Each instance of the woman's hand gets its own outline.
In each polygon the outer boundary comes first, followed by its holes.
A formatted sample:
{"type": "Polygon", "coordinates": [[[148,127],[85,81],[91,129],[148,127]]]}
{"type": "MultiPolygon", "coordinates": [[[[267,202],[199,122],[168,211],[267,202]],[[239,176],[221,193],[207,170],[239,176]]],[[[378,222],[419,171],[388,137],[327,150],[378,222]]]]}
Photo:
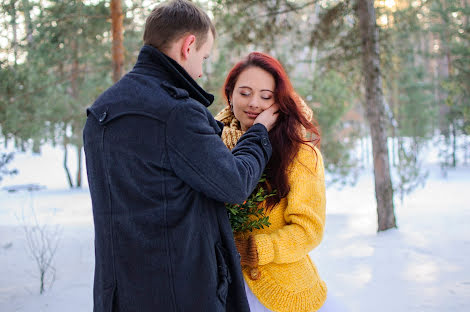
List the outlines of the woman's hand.
{"type": "Polygon", "coordinates": [[[254,236],[250,235],[247,239],[235,238],[235,244],[238,251],[241,257],[240,262],[242,266],[247,266],[251,268],[254,268],[258,266],[258,255],[257,248],[254,236]]]}

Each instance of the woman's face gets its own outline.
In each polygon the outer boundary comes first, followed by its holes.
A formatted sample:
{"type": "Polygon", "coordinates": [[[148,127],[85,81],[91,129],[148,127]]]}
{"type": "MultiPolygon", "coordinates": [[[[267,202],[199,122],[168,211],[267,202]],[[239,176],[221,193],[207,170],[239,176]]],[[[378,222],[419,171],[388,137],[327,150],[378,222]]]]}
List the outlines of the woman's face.
{"type": "Polygon", "coordinates": [[[230,101],[233,106],[233,112],[235,116],[240,123],[242,130],[245,131],[252,126],[254,121],[259,114],[274,104],[274,99],[275,81],[273,76],[266,71],[258,67],[249,67],[240,74],[234,88],[230,101]]]}

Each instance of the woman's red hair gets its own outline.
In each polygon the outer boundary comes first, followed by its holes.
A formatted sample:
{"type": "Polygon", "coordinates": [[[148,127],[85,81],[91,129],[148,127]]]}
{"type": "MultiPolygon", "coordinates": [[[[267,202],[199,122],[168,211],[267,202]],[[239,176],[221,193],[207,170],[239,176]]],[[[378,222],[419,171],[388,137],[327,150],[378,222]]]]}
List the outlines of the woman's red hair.
{"type": "Polygon", "coordinates": [[[320,133],[313,116],[310,122],[302,111],[302,101],[295,91],[284,69],[278,60],[266,54],[259,52],[252,52],[244,59],[238,63],[232,68],[227,77],[224,86],[224,94],[228,104],[239,76],[243,71],[250,67],[257,67],[266,71],[272,75],[275,81],[274,99],[280,108],[278,120],[275,126],[269,133],[269,135],[273,150],[272,156],[266,168],[267,179],[269,188],[273,188],[277,190],[277,195],[267,199],[267,206],[269,210],[284,197],[288,194],[289,190],[287,171],[289,165],[293,160],[300,147],[300,144],[312,143],[314,146],[320,144],[320,133]],[[310,138],[304,137],[302,126],[306,131],[310,138]]]}

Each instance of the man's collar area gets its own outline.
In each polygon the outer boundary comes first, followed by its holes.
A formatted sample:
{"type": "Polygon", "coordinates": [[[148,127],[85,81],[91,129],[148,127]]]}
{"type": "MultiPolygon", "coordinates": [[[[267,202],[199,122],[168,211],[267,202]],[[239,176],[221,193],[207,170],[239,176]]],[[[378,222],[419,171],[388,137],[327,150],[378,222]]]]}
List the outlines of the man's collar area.
{"type": "Polygon", "coordinates": [[[139,69],[143,67],[146,68],[151,68],[154,70],[160,71],[168,80],[172,84],[177,88],[185,89],[189,93],[190,97],[198,101],[202,104],[207,107],[212,104],[214,97],[213,95],[208,93],[200,87],[196,81],[187,73],[185,69],[174,60],[154,47],[149,45],[144,45],[139,54],[138,59],[133,71],[140,71],[139,69]]]}

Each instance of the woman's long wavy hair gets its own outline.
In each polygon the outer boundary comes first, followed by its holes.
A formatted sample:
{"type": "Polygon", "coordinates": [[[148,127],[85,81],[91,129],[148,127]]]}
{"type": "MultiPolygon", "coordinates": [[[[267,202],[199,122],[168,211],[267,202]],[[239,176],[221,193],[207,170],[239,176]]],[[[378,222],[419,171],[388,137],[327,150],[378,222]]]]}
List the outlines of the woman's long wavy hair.
{"type": "Polygon", "coordinates": [[[275,81],[274,100],[280,107],[279,116],[275,126],[269,133],[270,140],[273,148],[272,156],[266,167],[266,171],[268,184],[268,189],[277,189],[277,195],[267,198],[267,206],[268,210],[273,208],[275,204],[288,194],[289,190],[288,177],[288,166],[293,160],[301,145],[311,143],[315,146],[320,144],[320,135],[317,123],[313,117],[309,120],[301,107],[305,105],[300,97],[295,91],[285,71],[279,61],[269,55],[259,52],[252,52],[248,56],[233,67],[226,78],[223,91],[228,105],[236,83],[240,74],[249,67],[257,67],[266,71],[272,75],[275,81]]]}

